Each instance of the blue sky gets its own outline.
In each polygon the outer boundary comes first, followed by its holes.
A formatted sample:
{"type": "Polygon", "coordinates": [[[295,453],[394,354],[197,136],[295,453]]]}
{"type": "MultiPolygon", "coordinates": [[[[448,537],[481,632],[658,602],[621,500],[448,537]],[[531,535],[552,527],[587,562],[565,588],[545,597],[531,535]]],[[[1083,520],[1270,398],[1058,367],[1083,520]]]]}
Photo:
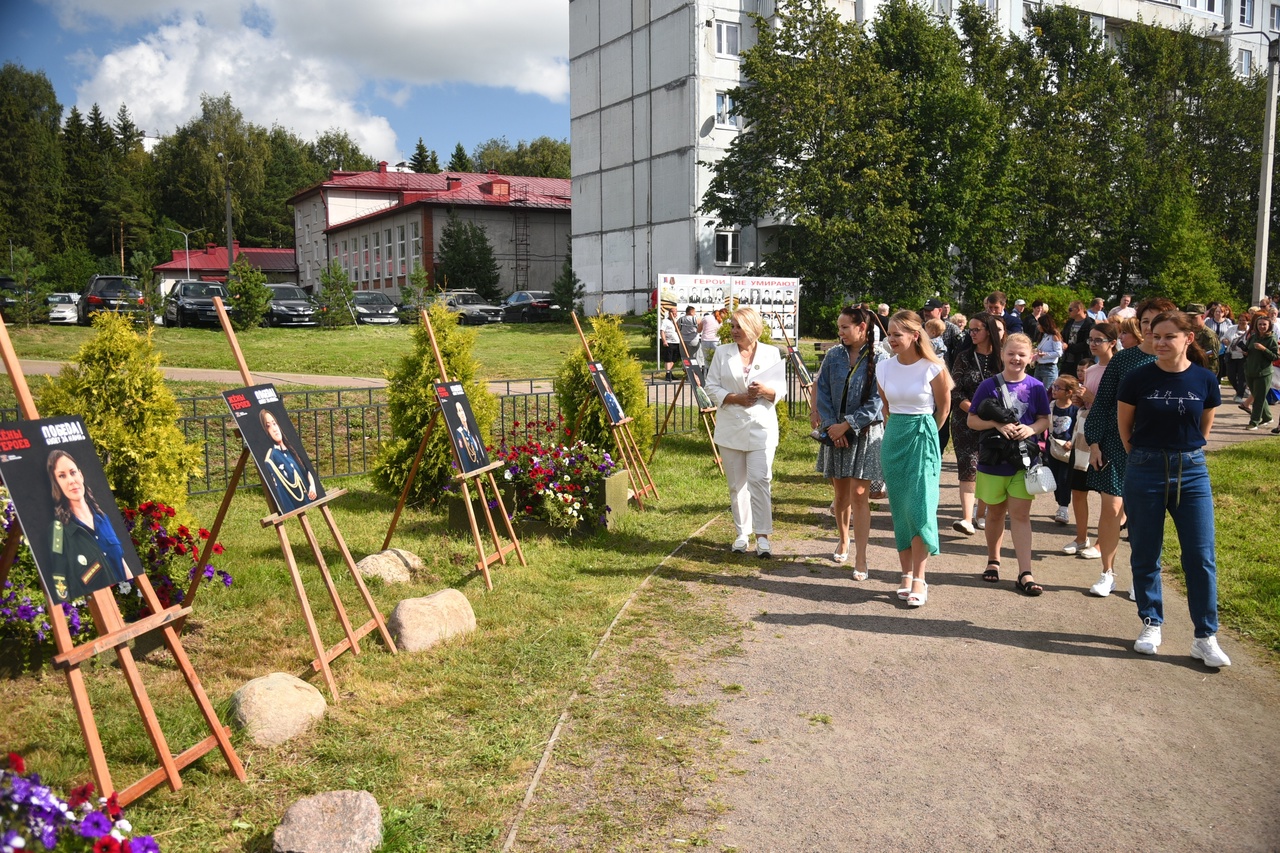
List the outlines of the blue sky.
{"type": "Polygon", "coordinates": [[[146,134],[167,134],[199,113],[200,94],[228,94],[250,121],[268,127],[278,123],[308,140],[332,126],[348,131],[369,155],[395,163],[410,156],[419,136],[446,161],[459,140],[469,151],[484,140],[505,135],[511,142],[543,136],[568,138],[568,0],[320,0],[11,0],[0,7],[0,57],[31,70],[43,70],[52,82],[66,113],[74,103],[85,113],[95,101],[110,118],[123,102],[146,134]]]}

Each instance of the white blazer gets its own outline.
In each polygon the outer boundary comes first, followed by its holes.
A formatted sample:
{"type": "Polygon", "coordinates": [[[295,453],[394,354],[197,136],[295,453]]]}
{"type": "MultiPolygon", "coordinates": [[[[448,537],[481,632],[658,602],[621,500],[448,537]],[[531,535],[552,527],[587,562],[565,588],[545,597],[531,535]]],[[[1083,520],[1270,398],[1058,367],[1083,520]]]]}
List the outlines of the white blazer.
{"type": "MultiPolygon", "coordinates": [[[[775,449],[779,440],[775,404],[786,398],[786,381],[764,383],[777,394],[773,403],[761,397],[753,406],[730,405],[724,407],[724,399],[730,394],[746,394],[749,382],[744,378],[738,345],[730,343],[716,347],[706,378],[706,390],[718,407],[714,437],[716,445],[737,450],[775,449]]],[[[749,372],[753,377],[778,364],[783,360],[778,348],[772,344],[759,343],[749,372]]]]}

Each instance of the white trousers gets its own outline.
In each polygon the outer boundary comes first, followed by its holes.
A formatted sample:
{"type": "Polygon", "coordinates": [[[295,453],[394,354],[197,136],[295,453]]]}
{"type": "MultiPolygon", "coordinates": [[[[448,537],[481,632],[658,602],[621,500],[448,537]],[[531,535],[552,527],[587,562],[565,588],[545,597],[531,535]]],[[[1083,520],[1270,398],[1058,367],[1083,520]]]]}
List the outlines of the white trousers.
{"type": "Polygon", "coordinates": [[[771,481],[774,448],[744,451],[721,447],[720,451],[728,485],[732,514],[738,538],[745,537],[752,533],[759,535],[768,535],[772,533],[771,481]]]}

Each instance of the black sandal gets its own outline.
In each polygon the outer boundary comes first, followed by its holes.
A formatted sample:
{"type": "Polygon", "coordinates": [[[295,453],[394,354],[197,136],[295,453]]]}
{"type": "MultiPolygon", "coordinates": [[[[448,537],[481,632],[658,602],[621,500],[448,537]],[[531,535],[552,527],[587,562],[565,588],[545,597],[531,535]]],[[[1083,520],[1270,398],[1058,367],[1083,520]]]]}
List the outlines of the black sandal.
{"type": "Polygon", "coordinates": [[[987,564],[987,568],[982,575],[982,580],[991,583],[999,583],[999,572],[1000,560],[989,560],[987,564]]]}
{"type": "Polygon", "coordinates": [[[1033,597],[1043,594],[1043,588],[1033,580],[1025,582],[1021,579],[1033,575],[1032,571],[1025,571],[1020,573],[1014,587],[1024,594],[1033,597]]]}

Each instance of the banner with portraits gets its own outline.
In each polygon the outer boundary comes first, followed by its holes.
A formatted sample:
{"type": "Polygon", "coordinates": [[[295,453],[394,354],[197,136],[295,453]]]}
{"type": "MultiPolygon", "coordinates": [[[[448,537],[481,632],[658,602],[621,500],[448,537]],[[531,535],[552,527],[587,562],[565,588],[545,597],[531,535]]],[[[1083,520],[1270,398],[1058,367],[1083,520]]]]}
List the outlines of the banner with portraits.
{"type": "Polygon", "coordinates": [[[464,386],[460,383],[435,383],[434,387],[444,419],[446,430],[457,453],[461,471],[464,475],[481,469],[490,464],[486,449],[481,438],[464,386]]]}
{"type": "Polygon", "coordinates": [[[277,512],[282,515],[303,508],[325,497],[325,492],[274,385],[267,384],[223,392],[223,396],[263,481],[267,485],[277,512]]]}
{"type": "Polygon", "coordinates": [[[0,472],[12,500],[50,602],[67,602],[126,581],[142,573],[142,566],[82,418],[75,416],[0,424],[0,472]]]}
{"type": "Polygon", "coordinates": [[[674,309],[678,318],[692,305],[698,318],[720,309],[730,312],[740,307],[753,307],[759,312],[765,325],[770,328],[773,342],[779,344],[783,341],[783,330],[793,341],[796,336],[800,295],[800,279],[731,276],[660,274],[657,283],[658,312],[674,309]]]}

